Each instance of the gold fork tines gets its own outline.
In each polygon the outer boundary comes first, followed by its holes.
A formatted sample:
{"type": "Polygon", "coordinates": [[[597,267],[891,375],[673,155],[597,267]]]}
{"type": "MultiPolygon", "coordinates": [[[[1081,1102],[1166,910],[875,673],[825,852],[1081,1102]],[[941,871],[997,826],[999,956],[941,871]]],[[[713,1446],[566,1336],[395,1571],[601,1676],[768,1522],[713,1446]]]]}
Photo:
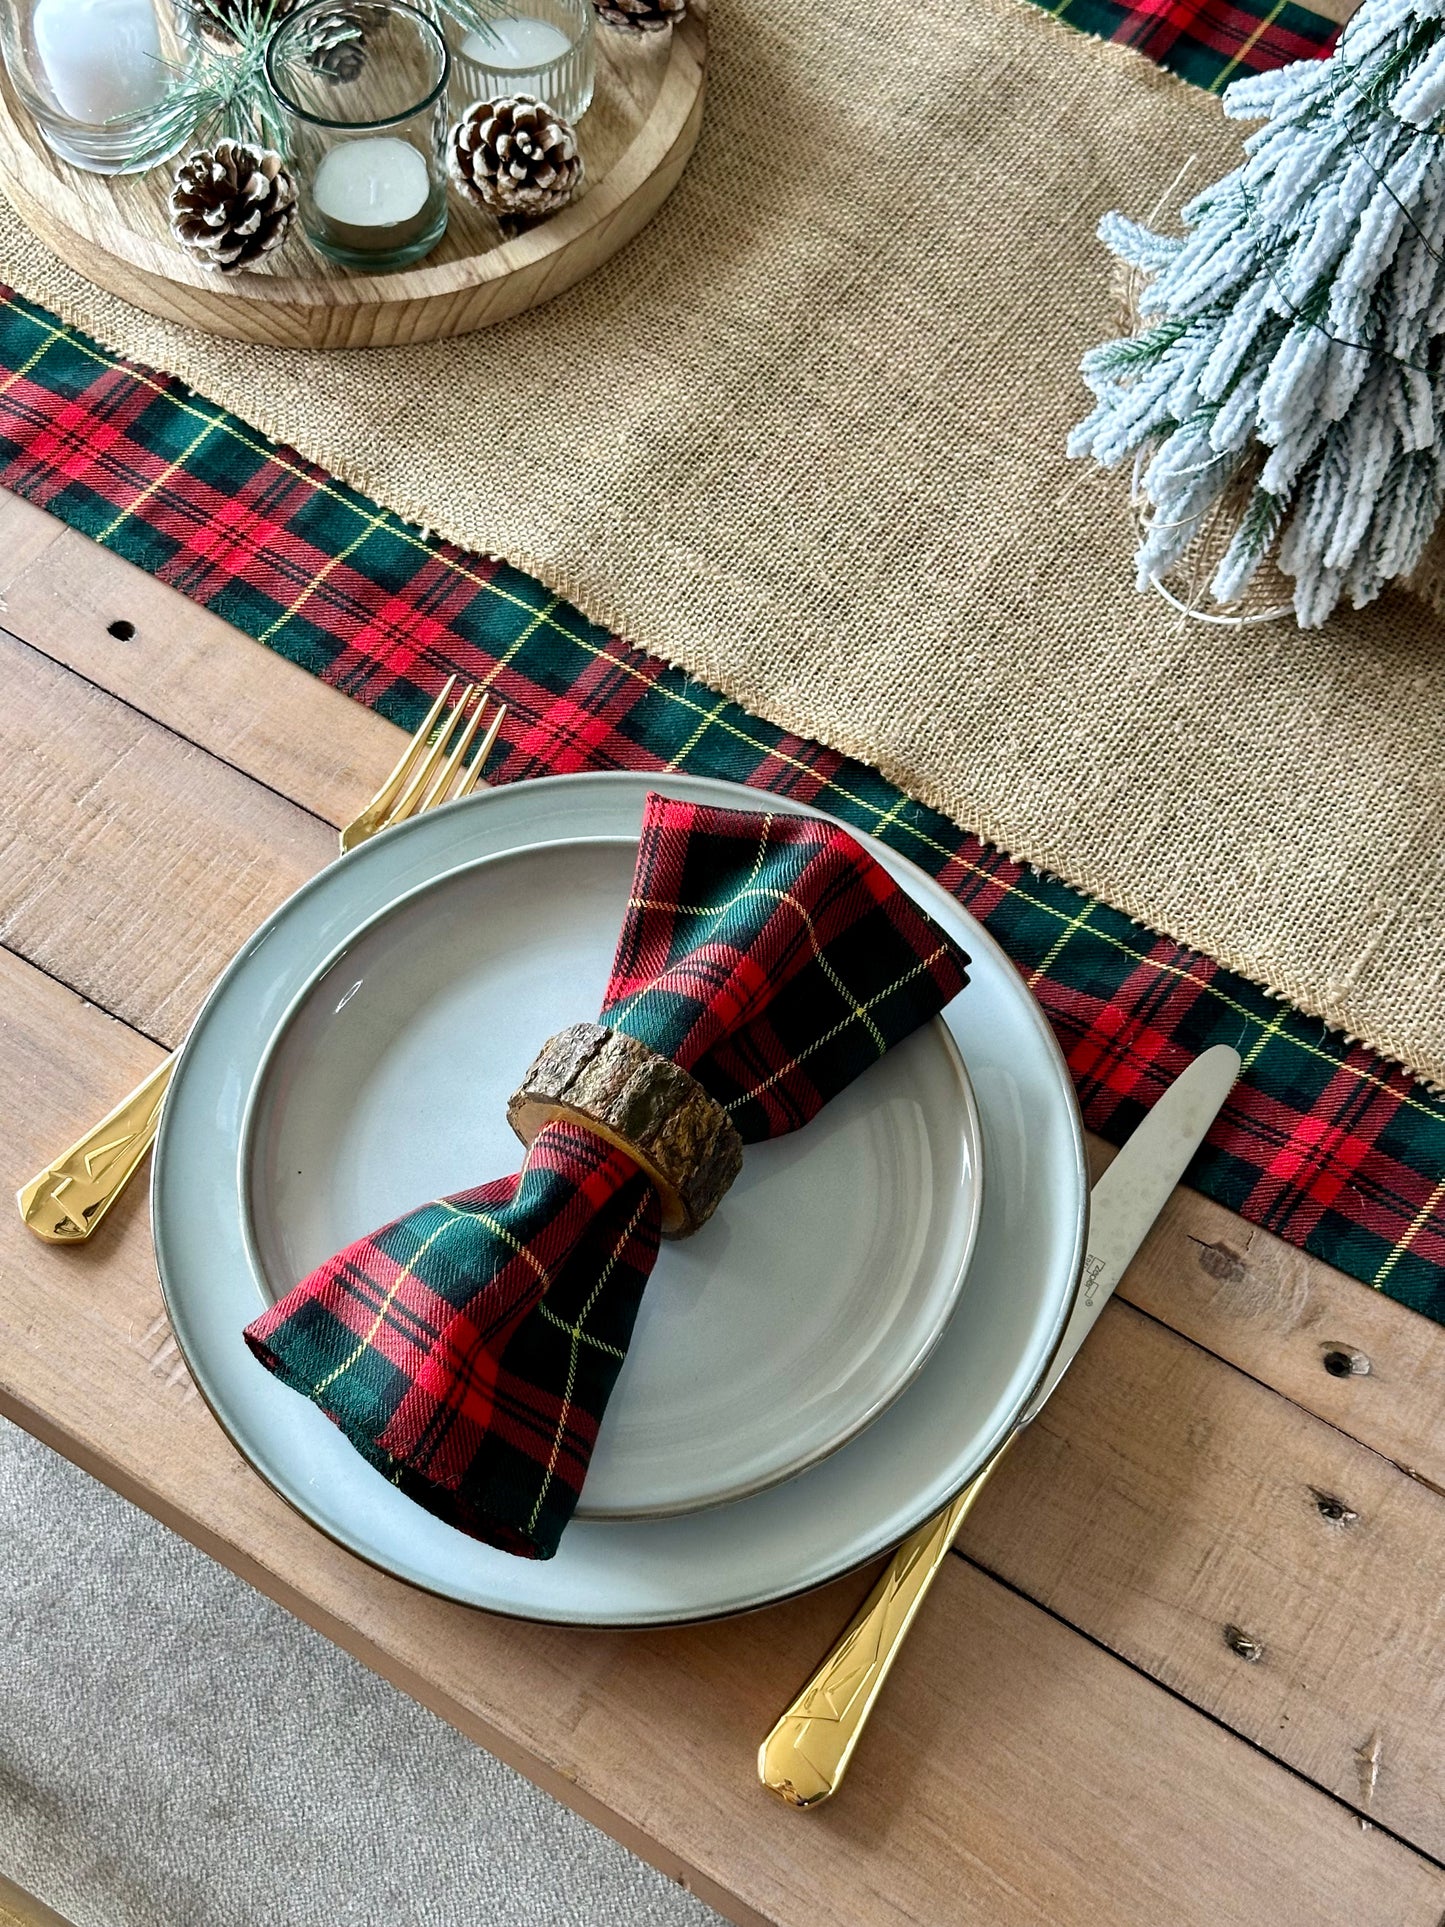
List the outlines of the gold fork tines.
{"type": "MultiPolygon", "coordinates": [[[[174,1058],[163,1061],[126,1100],[16,1193],[21,1216],[29,1228],[48,1242],[71,1244],[88,1240],[135,1173],[155,1137],[174,1058]]],[[[477,738],[488,710],[487,694],[476,684],[467,684],[455,704],[451,700],[459,677],[449,677],[393,770],[366,808],[339,833],[342,854],[393,824],[469,794],[482,782],[482,770],[506,715],[505,705],[495,706],[479,743],[477,738]]]]}
{"type": "Polygon", "coordinates": [[[506,713],[505,705],[498,705],[469,767],[464,763],[486,713],[486,694],[475,684],[467,684],[455,704],[448,705],[459,678],[455,674],[449,677],[396,765],[372,800],[339,834],[343,853],[385,828],[438,805],[470,793],[481,780],[481,769],[493,746],[506,713]]]}

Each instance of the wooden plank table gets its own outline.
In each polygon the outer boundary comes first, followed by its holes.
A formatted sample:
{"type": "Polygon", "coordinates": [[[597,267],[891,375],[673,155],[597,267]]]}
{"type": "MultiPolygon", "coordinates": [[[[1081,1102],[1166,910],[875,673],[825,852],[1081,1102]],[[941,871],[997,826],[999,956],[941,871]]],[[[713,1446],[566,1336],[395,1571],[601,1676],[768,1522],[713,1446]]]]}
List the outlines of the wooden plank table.
{"type": "MultiPolygon", "coordinates": [[[[362,1565],[295,1516],[237,1457],[191,1388],[160,1309],[143,1192],[134,1189],[89,1247],[49,1249],[0,1212],[0,1410],[198,1545],[737,1921],[802,1927],[971,1922],[997,1927],[1439,1926],[1445,1916],[1445,1670],[1440,1663],[1445,1553],[1445,1332],[1189,1192],[1178,1193],[1060,1392],[987,1490],[911,1638],[841,1796],[814,1815],[784,1810],[756,1786],[756,1744],[868,1585],[864,1574],[767,1612],[677,1632],[576,1632],[499,1620],[424,1596],[362,1565]]],[[[336,832],[395,757],[397,731],[38,510],[0,497],[4,888],[0,913],[0,1102],[8,1186],[28,1177],[179,1042],[207,986],[259,920],[334,854],[336,832]]]]}

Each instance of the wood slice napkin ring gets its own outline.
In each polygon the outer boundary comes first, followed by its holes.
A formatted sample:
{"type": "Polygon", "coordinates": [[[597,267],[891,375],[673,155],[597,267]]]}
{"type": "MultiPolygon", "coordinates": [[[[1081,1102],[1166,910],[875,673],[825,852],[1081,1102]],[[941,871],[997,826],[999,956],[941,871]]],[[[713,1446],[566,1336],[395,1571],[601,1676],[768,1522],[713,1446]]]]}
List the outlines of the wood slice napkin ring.
{"type": "Polygon", "coordinates": [[[672,1238],[691,1235],[707,1220],[742,1168],[742,1140],[727,1113],[688,1072],[629,1035],[591,1022],[579,1022],[555,1034],[545,1043],[507,1107],[508,1121],[528,1148],[544,1125],[560,1118],[576,1122],[626,1153],[653,1183],[661,1201],[663,1234],[672,1238]]]}

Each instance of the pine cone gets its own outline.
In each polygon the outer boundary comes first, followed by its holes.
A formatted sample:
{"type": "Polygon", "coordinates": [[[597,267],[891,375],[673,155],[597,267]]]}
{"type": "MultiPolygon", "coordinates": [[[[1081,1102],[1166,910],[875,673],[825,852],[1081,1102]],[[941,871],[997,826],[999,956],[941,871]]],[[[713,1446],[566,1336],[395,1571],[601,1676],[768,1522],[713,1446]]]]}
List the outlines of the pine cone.
{"type": "Polygon", "coordinates": [[[178,166],[169,203],[172,233],[180,245],[195,252],[205,265],[227,273],[250,267],[282,242],[295,215],[296,187],[279,153],[224,140],[212,150],[195,150],[178,166]]]}
{"type": "Polygon", "coordinates": [[[686,16],[687,0],[593,0],[596,13],[605,24],[637,33],[656,33],[681,24],[686,16]]]}
{"type": "Polygon", "coordinates": [[[449,143],[450,172],[463,194],[496,215],[536,218],[555,212],[574,198],[584,171],[571,124],[531,96],[519,95],[474,103],[451,132],[449,143]]]}
{"type": "Polygon", "coordinates": [[[365,65],[366,53],[363,23],[357,12],[343,3],[316,16],[307,29],[307,61],[313,69],[338,82],[352,82],[358,78],[365,65]]]}
{"type": "Polygon", "coordinates": [[[239,38],[238,30],[242,23],[260,19],[264,9],[268,11],[271,22],[277,24],[300,4],[303,0],[271,0],[267,10],[267,0],[191,0],[191,11],[199,29],[205,37],[226,47],[235,47],[239,38]]]}

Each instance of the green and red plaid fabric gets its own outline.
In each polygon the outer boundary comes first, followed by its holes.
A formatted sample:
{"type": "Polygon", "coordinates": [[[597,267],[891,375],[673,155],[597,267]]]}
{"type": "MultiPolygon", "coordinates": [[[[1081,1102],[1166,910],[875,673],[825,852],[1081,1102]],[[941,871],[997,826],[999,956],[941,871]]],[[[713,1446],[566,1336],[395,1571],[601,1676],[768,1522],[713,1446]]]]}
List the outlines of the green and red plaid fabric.
{"type": "Polygon", "coordinates": [[[1300,59],[1328,55],[1341,29],[1338,24],[1290,0],[1034,0],[1045,11],[1082,32],[1129,47],[1188,82],[1217,93],[1242,74],[1262,71],[1300,59]]]}
{"type": "MultiPolygon", "coordinates": [[[[542,1127],[519,1174],[418,1208],[331,1258],[247,1329],[247,1340],[266,1367],[328,1414],[369,1462],[435,1515],[505,1551],[550,1558],[574,1509],[658,1247],[661,1211],[657,1191],[629,1158],[586,1129],[560,1120],[542,1127]]],[[[599,1021],[682,1065],[727,1112],[745,1143],[788,1134],[950,1001],[967,982],[967,957],[851,837],[820,819],[716,809],[652,795],[647,799],[631,896],[599,1021]]]]}
{"type": "Polygon", "coordinates": [[[1199,1191],[1382,1291],[1445,1323],[1445,1104],[1401,1071],[1199,954],[993,849],[908,797],[874,770],[774,727],[613,636],[522,572],[430,538],[170,378],[127,363],[38,307],[0,295],[0,481],[406,729],[415,728],[449,672],[483,683],[510,706],[488,777],[495,783],[584,769],[684,770],[798,798],[899,850],[945,884],[1002,944],[1043,1006],[1065,1050],[1088,1126],[1121,1142],[1172,1077],[1203,1047],[1225,1041],[1242,1051],[1244,1077],[1188,1176],[1199,1191]]]}

